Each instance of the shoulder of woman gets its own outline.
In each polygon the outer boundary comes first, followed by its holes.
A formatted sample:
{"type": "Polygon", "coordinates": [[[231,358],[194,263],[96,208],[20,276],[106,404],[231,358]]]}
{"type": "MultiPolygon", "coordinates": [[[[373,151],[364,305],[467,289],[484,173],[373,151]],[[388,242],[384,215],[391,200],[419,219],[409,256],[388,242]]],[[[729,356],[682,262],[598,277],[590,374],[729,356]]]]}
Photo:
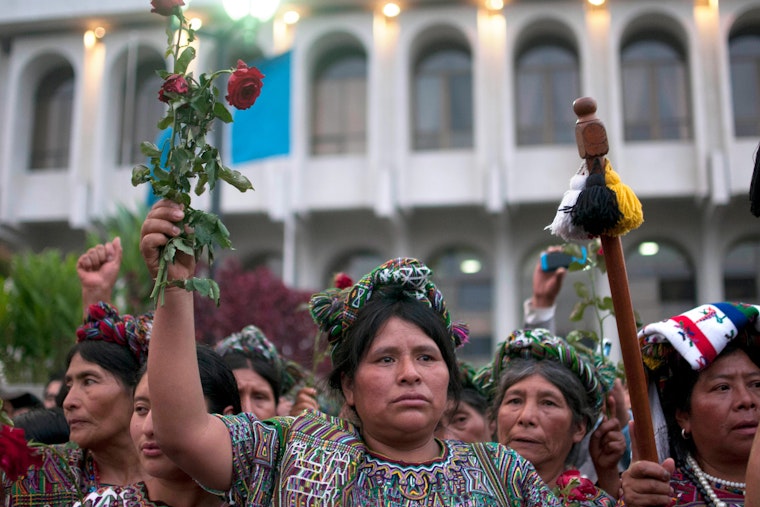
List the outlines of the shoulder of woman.
{"type": "Polygon", "coordinates": [[[292,424],[290,428],[291,432],[308,435],[312,438],[316,438],[351,445],[356,444],[361,442],[361,438],[355,425],[344,419],[336,417],[317,411],[308,410],[293,419],[292,424]]]}

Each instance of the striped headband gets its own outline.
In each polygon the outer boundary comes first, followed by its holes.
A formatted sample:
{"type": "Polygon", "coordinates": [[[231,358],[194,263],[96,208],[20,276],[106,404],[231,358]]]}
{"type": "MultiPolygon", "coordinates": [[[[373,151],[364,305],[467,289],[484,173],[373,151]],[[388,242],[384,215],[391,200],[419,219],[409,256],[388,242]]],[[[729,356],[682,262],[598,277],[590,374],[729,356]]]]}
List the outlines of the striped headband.
{"type": "Polygon", "coordinates": [[[644,326],[638,333],[644,363],[650,370],[655,370],[669,360],[674,351],[686,360],[695,371],[701,371],[711,364],[729,342],[735,338],[745,329],[756,335],[760,332],[760,322],[758,318],[760,307],[742,303],[720,302],[699,306],[684,313],[665,320],[644,326]]]}
{"type": "Polygon", "coordinates": [[[88,306],[88,313],[83,324],[76,331],[77,343],[84,341],[93,341],[100,340],[127,347],[140,364],[144,363],[148,353],[148,345],[152,328],[153,314],[149,313],[136,317],[129,315],[120,316],[116,308],[105,302],[101,302],[88,306]]]}
{"type": "Polygon", "coordinates": [[[376,288],[383,286],[399,285],[404,289],[404,293],[433,309],[443,318],[451,337],[452,343],[457,347],[467,342],[469,331],[464,323],[452,321],[442,295],[431,280],[432,270],[415,258],[395,258],[384,263],[360,279],[355,285],[342,289],[331,288],[313,295],[310,300],[309,306],[312,317],[319,327],[327,336],[333,350],[342,339],[347,331],[355,321],[361,309],[371,298],[376,288]]]}
{"type": "Polygon", "coordinates": [[[605,394],[611,390],[615,379],[616,369],[615,365],[594,353],[592,357],[578,350],[562,338],[554,335],[547,329],[520,329],[515,331],[499,346],[492,364],[491,381],[491,392],[493,396],[503,373],[508,367],[509,362],[516,358],[556,361],[569,369],[581,382],[584,387],[590,405],[597,414],[604,403],[605,394]]]}

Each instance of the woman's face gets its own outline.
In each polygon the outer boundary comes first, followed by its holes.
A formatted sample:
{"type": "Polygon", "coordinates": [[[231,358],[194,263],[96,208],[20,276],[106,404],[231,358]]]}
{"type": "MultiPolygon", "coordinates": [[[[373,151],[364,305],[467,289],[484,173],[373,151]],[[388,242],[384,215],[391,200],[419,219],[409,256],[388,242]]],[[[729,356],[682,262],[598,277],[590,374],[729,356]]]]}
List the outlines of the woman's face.
{"type": "Polygon", "coordinates": [[[563,470],[565,461],[574,444],[581,441],[585,435],[585,424],[574,424],[572,412],[560,390],[540,374],[533,374],[514,384],[506,390],[497,414],[497,430],[498,442],[509,446],[533,464],[544,480],[553,480],[553,477],[543,477],[546,473],[563,470]]]}
{"type": "Polygon", "coordinates": [[[137,450],[140,462],[145,472],[154,477],[169,479],[186,476],[161,450],[156,441],[153,429],[151,410],[151,402],[148,384],[148,376],[146,372],[136,387],[134,399],[134,409],[131,420],[130,429],[131,438],[137,450]]]}
{"type": "Polygon", "coordinates": [[[83,448],[97,451],[106,447],[127,436],[132,412],[132,393],[116,376],[98,365],[85,360],[78,353],[73,356],[65,377],[65,382],[69,390],[63,404],[65,416],[70,428],[70,439],[83,448]]]}
{"type": "Polygon", "coordinates": [[[445,415],[441,423],[442,428],[441,432],[442,438],[447,439],[459,440],[470,443],[491,441],[491,434],[489,422],[486,417],[467,402],[461,401],[445,415]]]}
{"type": "Polygon", "coordinates": [[[237,383],[241,401],[242,411],[255,414],[258,419],[265,419],[275,417],[277,414],[274,394],[271,386],[266,379],[251,369],[247,368],[241,368],[232,370],[237,383]]]}
{"type": "Polygon", "coordinates": [[[343,391],[347,404],[353,407],[360,419],[364,436],[393,447],[407,443],[431,439],[446,406],[449,377],[448,368],[436,343],[417,326],[397,317],[391,317],[381,328],[359,364],[353,379],[344,378],[342,384],[343,391]]]}
{"type": "Polygon", "coordinates": [[[760,418],[760,370],[743,351],[737,351],[726,356],[721,356],[700,374],[692,392],[690,412],[676,411],[676,418],[679,424],[692,439],[698,455],[705,463],[718,463],[727,460],[739,460],[746,462],[760,418]]]}

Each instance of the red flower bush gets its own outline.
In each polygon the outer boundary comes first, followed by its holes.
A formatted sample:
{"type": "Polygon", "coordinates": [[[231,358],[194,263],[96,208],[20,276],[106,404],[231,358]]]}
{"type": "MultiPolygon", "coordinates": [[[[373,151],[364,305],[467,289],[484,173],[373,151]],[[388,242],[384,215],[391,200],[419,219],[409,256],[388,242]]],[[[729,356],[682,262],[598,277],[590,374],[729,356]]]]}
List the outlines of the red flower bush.
{"type": "Polygon", "coordinates": [[[226,99],[230,105],[242,110],[250,108],[259,96],[263,85],[262,79],[265,77],[256,67],[248,67],[246,63],[238,59],[237,69],[233,72],[228,81],[227,94],[226,99]]]}
{"type": "Polygon", "coordinates": [[[179,74],[172,74],[166,78],[158,94],[159,100],[165,103],[169,103],[170,98],[166,93],[174,93],[179,95],[183,95],[187,93],[189,89],[188,83],[183,75],[179,74]]]}
{"type": "Polygon", "coordinates": [[[163,16],[168,16],[172,15],[174,7],[180,7],[185,5],[183,0],[151,0],[151,7],[152,5],[151,13],[157,13],[163,16]]]}
{"type": "Polygon", "coordinates": [[[0,467],[5,473],[8,478],[13,481],[24,475],[30,466],[42,466],[42,458],[36,451],[28,446],[23,429],[3,425],[0,429],[0,467]]]}
{"type": "Polygon", "coordinates": [[[568,470],[560,475],[556,480],[556,484],[559,490],[559,495],[567,501],[583,501],[595,497],[597,493],[597,488],[590,480],[582,476],[578,470],[568,470]]]}

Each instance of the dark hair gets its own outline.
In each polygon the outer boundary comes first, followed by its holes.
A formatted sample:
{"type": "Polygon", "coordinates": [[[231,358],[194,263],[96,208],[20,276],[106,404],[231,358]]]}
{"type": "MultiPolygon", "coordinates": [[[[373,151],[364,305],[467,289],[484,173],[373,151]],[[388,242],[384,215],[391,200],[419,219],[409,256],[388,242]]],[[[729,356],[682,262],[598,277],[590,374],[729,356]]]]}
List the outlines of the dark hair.
{"type": "Polygon", "coordinates": [[[234,350],[227,353],[222,357],[227,366],[230,370],[241,369],[249,369],[255,372],[267,381],[271,388],[274,396],[274,404],[278,404],[282,388],[281,379],[281,373],[277,367],[269,361],[257,356],[251,356],[240,351],[234,350]]]}
{"type": "Polygon", "coordinates": [[[231,406],[234,414],[242,412],[241,402],[236,380],[232,371],[219,354],[209,347],[201,344],[196,347],[198,364],[204,396],[206,400],[209,412],[221,414],[227,406],[231,406]]]}
{"type": "MultiPolygon", "coordinates": [[[[207,345],[196,343],[196,353],[200,378],[204,397],[209,414],[222,414],[227,406],[231,406],[234,414],[242,412],[241,402],[236,380],[231,370],[220,355],[207,345]]],[[[138,383],[147,371],[147,364],[143,364],[138,373],[138,383]]]]}
{"type": "MultiPolygon", "coordinates": [[[[701,373],[692,369],[689,363],[678,354],[674,354],[670,367],[670,377],[666,382],[662,392],[662,409],[667,425],[670,450],[670,456],[674,458],[678,464],[684,463],[687,455],[695,452],[693,440],[681,437],[681,429],[676,419],[676,411],[691,413],[691,406],[693,390],[701,373]]],[[[760,346],[751,344],[752,337],[748,340],[746,332],[742,331],[738,337],[728,343],[717,357],[719,358],[731,355],[742,350],[756,366],[760,367],[760,346]]]]}
{"type": "MultiPolygon", "coordinates": [[[[586,423],[586,433],[590,432],[594,426],[598,415],[589,402],[586,390],[578,377],[564,365],[556,361],[547,359],[542,360],[531,358],[518,357],[511,360],[502,375],[492,408],[492,418],[496,420],[499,408],[502,404],[505,393],[513,385],[535,374],[539,375],[560,390],[572,414],[572,421],[574,425],[586,423]]],[[[566,460],[573,458],[577,443],[566,458],[566,460]]]]}
{"type": "Polygon", "coordinates": [[[489,406],[487,398],[484,396],[474,388],[470,387],[465,387],[460,391],[459,404],[465,403],[471,406],[472,408],[485,417],[487,417],[489,406]]]}
{"type": "Polygon", "coordinates": [[[141,365],[131,351],[125,346],[101,340],[85,340],[73,346],[67,354],[66,365],[67,371],[74,356],[78,354],[86,361],[96,364],[112,374],[118,379],[128,391],[133,392],[139,379],[138,374],[141,365]]]}
{"type": "Polygon", "coordinates": [[[457,360],[450,333],[442,317],[432,308],[405,292],[402,285],[376,287],[371,298],[359,312],[356,319],[348,329],[345,335],[337,344],[332,353],[333,368],[328,378],[328,384],[334,391],[342,393],[342,376],[352,379],[361,361],[382,327],[392,317],[397,317],[418,327],[434,341],[441,353],[449,372],[448,398],[458,401],[461,390],[461,383],[457,360]]]}
{"type": "Polygon", "coordinates": [[[23,429],[25,433],[25,437],[27,441],[33,440],[40,443],[52,445],[65,443],[69,441],[69,428],[62,409],[58,407],[49,409],[43,408],[35,408],[20,414],[12,419],[15,427],[23,429]]]}

